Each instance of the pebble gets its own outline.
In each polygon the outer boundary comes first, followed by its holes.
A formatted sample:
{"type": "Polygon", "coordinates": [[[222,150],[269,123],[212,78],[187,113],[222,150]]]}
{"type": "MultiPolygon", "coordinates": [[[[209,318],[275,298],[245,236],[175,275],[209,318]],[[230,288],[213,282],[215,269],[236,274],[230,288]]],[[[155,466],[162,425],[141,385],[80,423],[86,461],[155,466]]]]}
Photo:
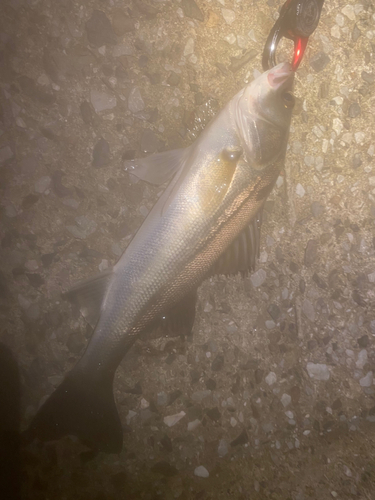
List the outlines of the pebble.
{"type": "Polygon", "coordinates": [[[325,364],[315,364],[311,362],[309,362],[306,367],[309,375],[311,379],[312,378],[318,380],[325,381],[329,380],[330,376],[330,373],[327,365],[325,364]]]}
{"type": "Polygon", "coordinates": [[[39,266],[36,260],[28,260],[24,265],[25,268],[30,271],[34,271],[38,269],[39,267],[39,266]]]}
{"type": "Polygon", "coordinates": [[[348,110],[348,116],[351,118],[355,118],[361,115],[361,109],[358,103],[354,102],[355,103],[351,103],[348,110]]]}
{"type": "Polygon", "coordinates": [[[92,105],[97,113],[107,110],[112,109],[116,107],[117,103],[116,97],[106,92],[93,89],[91,89],[90,94],[90,100],[92,105]]]}
{"type": "Polygon", "coordinates": [[[353,42],[356,42],[361,35],[362,33],[360,29],[359,29],[357,25],[354,25],[352,32],[352,38],[353,42]]]}
{"type": "Polygon", "coordinates": [[[75,237],[79,239],[85,239],[96,231],[97,227],[97,223],[88,217],[84,215],[75,218],[76,226],[67,226],[67,230],[75,237]]]}
{"type": "Polygon", "coordinates": [[[266,383],[270,386],[272,385],[277,381],[277,377],[275,373],[274,372],[270,372],[265,378],[266,383]]]}
{"type": "Polygon", "coordinates": [[[310,321],[314,322],[315,320],[315,310],[313,305],[308,299],[304,299],[302,306],[302,310],[305,315],[310,321]]]}
{"type": "Polygon", "coordinates": [[[187,427],[188,431],[193,431],[198,427],[201,425],[201,421],[198,419],[195,420],[191,422],[189,422],[187,427]]]}
{"type": "Polygon", "coordinates": [[[284,408],[288,406],[291,402],[291,396],[285,393],[284,393],[281,398],[281,403],[283,404],[284,408]]]}
{"type": "Polygon", "coordinates": [[[185,47],[184,48],[184,53],[183,53],[185,57],[190,55],[194,53],[194,40],[193,38],[189,38],[186,43],[185,47]]]}
{"type": "Polygon", "coordinates": [[[95,145],[93,149],[93,158],[92,165],[97,168],[105,167],[109,164],[110,160],[110,147],[108,143],[104,138],[100,138],[98,142],[95,145]]]}
{"type": "Polygon", "coordinates": [[[18,215],[18,211],[17,210],[14,206],[15,205],[7,205],[5,208],[5,212],[7,217],[12,218],[17,216],[18,215]]]}
{"type": "Polygon", "coordinates": [[[267,276],[265,271],[263,269],[259,269],[259,270],[252,274],[250,278],[252,285],[256,288],[262,285],[265,281],[267,276]]]}
{"type": "Polygon", "coordinates": [[[350,469],[345,465],[343,466],[344,474],[348,477],[352,477],[352,473],[350,469]]]}
{"type": "Polygon", "coordinates": [[[201,401],[211,395],[211,390],[201,390],[195,392],[191,395],[191,399],[196,402],[203,402],[201,401]]]}
{"type": "Polygon", "coordinates": [[[330,57],[325,53],[323,52],[319,52],[314,56],[310,58],[310,65],[316,72],[320,72],[321,71],[328,65],[330,61],[330,57]]]}
{"type": "Polygon", "coordinates": [[[233,417],[231,417],[230,420],[230,425],[233,427],[237,426],[237,422],[238,423],[236,419],[233,417]]]}
{"type": "Polygon", "coordinates": [[[134,50],[132,46],[129,41],[127,42],[124,41],[123,43],[115,45],[112,50],[112,56],[116,58],[118,57],[135,55],[134,54],[134,50]]]}
{"type": "Polygon", "coordinates": [[[41,194],[45,192],[46,190],[50,188],[52,180],[51,177],[47,176],[42,176],[36,181],[34,185],[34,189],[37,193],[41,194]]]}
{"type": "Polygon", "coordinates": [[[314,218],[318,218],[323,214],[325,209],[323,205],[316,201],[314,201],[311,206],[311,212],[314,218]]]}
{"type": "Polygon", "coordinates": [[[26,311],[31,306],[32,302],[27,298],[20,294],[18,294],[17,299],[18,297],[18,302],[21,308],[26,311]]]}
{"type": "Polygon", "coordinates": [[[133,113],[137,113],[144,110],[145,108],[145,104],[142,98],[140,90],[138,87],[133,87],[131,91],[130,92],[128,100],[128,109],[133,113]]]}
{"type": "Polygon", "coordinates": [[[335,132],[339,135],[341,134],[343,127],[343,125],[342,121],[338,118],[334,118],[332,127],[335,132]]]}
{"type": "Polygon", "coordinates": [[[352,21],[354,21],[356,17],[355,14],[353,6],[348,4],[341,10],[342,13],[352,21]]]}
{"type": "Polygon", "coordinates": [[[367,362],[368,358],[367,350],[366,349],[362,349],[358,354],[357,362],[356,363],[356,367],[359,369],[363,369],[363,368],[367,362]]]}
{"type": "Polygon", "coordinates": [[[362,145],[366,137],[364,132],[357,132],[354,134],[356,143],[362,145]]]}
{"type": "Polygon", "coordinates": [[[203,466],[199,466],[195,468],[194,473],[195,476],[205,478],[209,477],[209,473],[207,469],[203,466]]]}
{"type": "Polygon", "coordinates": [[[374,83],[375,79],[375,74],[373,73],[368,73],[364,71],[362,71],[361,76],[364,81],[370,85],[374,83]]]}
{"type": "Polygon", "coordinates": [[[227,24],[231,25],[235,20],[236,16],[234,11],[229,9],[223,8],[222,7],[221,11],[224,19],[227,24]]]}
{"type": "Polygon", "coordinates": [[[181,6],[184,14],[188,17],[195,19],[199,21],[203,21],[204,19],[202,11],[200,9],[194,0],[182,0],[181,6]]]}
{"type": "Polygon", "coordinates": [[[122,9],[116,9],[113,13],[112,20],[113,29],[116,35],[121,36],[127,33],[135,30],[134,21],[124,13],[122,9]]]}
{"type": "Polygon", "coordinates": [[[331,36],[337,38],[338,40],[341,36],[341,34],[340,29],[338,25],[334,25],[331,29],[331,36]]]}
{"type": "Polygon", "coordinates": [[[86,30],[88,39],[91,44],[97,47],[100,47],[107,44],[112,44],[116,43],[116,37],[112,25],[110,21],[104,12],[99,10],[94,10],[90,19],[86,23],[86,30]]]}
{"type": "Polygon", "coordinates": [[[224,439],[221,439],[219,442],[218,449],[218,453],[220,457],[223,457],[227,455],[229,450],[228,442],[224,439]]]}
{"type": "Polygon", "coordinates": [[[359,382],[362,388],[363,387],[371,387],[373,383],[373,373],[374,372],[370,371],[366,374],[366,376],[360,379],[359,382]]]}
{"type": "Polygon", "coordinates": [[[299,182],[296,186],[296,190],[295,190],[297,195],[300,197],[304,197],[305,193],[305,189],[303,187],[299,182]]]}
{"type": "Polygon", "coordinates": [[[6,146],[0,149],[0,164],[5,162],[10,159],[14,156],[12,151],[10,147],[8,146],[6,146]]]}
{"type": "Polygon", "coordinates": [[[169,427],[171,427],[178,423],[186,414],[184,411],[182,411],[177,414],[172,415],[164,417],[164,423],[169,427]]]}
{"type": "Polygon", "coordinates": [[[157,405],[160,406],[166,406],[168,403],[168,396],[165,392],[161,392],[157,394],[157,405]]]}

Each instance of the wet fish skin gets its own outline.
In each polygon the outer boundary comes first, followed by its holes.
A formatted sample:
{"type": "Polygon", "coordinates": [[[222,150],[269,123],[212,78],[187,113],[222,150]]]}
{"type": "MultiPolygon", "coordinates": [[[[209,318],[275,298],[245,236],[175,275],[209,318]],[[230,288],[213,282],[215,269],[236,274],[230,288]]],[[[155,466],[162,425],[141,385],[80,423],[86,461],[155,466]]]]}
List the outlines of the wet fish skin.
{"type": "Polygon", "coordinates": [[[66,434],[74,434],[95,449],[110,452],[119,452],[122,446],[121,424],[113,397],[112,382],[117,366],[138,336],[156,320],[197,288],[223,253],[246,227],[262,206],[273,186],[283,165],[288,137],[293,103],[290,93],[294,75],[289,64],[282,64],[263,74],[238,93],[209,124],[196,141],[184,150],[162,153],[135,162],[134,172],[142,179],[153,182],[159,177],[164,180],[174,175],[173,179],[148,216],[111,273],[105,276],[103,299],[99,319],[86,351],[72,371],[39,411],[30,426],[27,434],[30,439],[37,437],[44,440],[57,439],[66,434]]]}

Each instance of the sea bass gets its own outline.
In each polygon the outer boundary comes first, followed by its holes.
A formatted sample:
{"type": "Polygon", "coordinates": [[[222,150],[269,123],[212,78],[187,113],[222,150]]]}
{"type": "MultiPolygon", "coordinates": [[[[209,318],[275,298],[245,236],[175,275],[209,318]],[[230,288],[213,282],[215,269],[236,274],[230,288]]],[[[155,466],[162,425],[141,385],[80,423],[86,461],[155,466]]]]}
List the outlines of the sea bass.
{"type": "MultiPolygon", "coordinates": [[[[121,451],[123,439],[121,423],[115,404],[112,385],[115,372],[123,357],[137,338],[161,321],[176,320],[177,316],[189,312],[194,316],[196,290],[205,278],[216,273],[228,273],[248,270],[253,266],[255,254],[259,246],[257,217],[283,166],[288,138],[294,99],[291,93],[294,75],[290,65],[283,63],[264,73],[240,91],[208,125],[196,141],[189,148],[156,154],[147,158],[134,161],[134,173],[144,180],[155,183],[162,183],[172,179],[119,260],[111,271],[75,287],[70,294],[87,306],[97,321],[93,335],[81,359],[36,414],[26,434],[29,439],[54,440],[68,434],[76,435],[93,449],[114,453],[121,451]]],[[[188,329],[193,325],[187,319],[188,329]]]]}

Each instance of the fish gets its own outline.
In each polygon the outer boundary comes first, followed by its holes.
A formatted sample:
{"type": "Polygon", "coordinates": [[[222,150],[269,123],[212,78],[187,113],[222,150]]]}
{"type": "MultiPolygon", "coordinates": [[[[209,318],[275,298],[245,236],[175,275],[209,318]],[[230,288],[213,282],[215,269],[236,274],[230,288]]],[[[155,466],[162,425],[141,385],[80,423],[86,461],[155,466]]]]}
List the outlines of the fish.
{"type": "Polygon", "coordinates": [[[118,261],[112,269],[73,287],[68,293],[69,298],[79,303],[96,326],[84,353],[72,370],[36,413],[25,435],[28,440],[39,439],[43,441],[56,440],[66,435],[74,435],[94,450],[119,454],[123,444],[123,433],[113,394],[113,380],[117,367],[136,339],[161,325],[172,329],[179,324],[187,332],[191,331],[194,320],[197,289],[207,277],[217,274],[234,274],[252,269],[259,249],[259,236],[262,208],[284,165],[294,100],[292,92],[294,75],[291,65],[283,63],[262,74],[236,94],[208,125],[197,139],[187,148],[158,153],[128,162],[126,168],[141,180],[158,185],[169,183],[118,261]]]}

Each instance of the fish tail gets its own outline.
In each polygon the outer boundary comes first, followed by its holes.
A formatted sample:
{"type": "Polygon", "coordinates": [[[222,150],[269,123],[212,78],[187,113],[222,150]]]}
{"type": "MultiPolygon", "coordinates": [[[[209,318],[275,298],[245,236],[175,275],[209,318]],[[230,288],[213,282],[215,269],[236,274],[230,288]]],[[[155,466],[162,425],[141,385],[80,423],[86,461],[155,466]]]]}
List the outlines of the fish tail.
{"type": "Polygon", "coordinates": [[[123,438],[121,422],[116,407],[113,394],[113,377],[109,377],[97,379],[87,378],[72,371],[39,410],[24,435],[25,441],[31,441],[36,438],[45,441],[57,440],[66,435],[75,435],[85,444],[94,450],[109,453],[119,453],[122,448],[123,438]]]}

